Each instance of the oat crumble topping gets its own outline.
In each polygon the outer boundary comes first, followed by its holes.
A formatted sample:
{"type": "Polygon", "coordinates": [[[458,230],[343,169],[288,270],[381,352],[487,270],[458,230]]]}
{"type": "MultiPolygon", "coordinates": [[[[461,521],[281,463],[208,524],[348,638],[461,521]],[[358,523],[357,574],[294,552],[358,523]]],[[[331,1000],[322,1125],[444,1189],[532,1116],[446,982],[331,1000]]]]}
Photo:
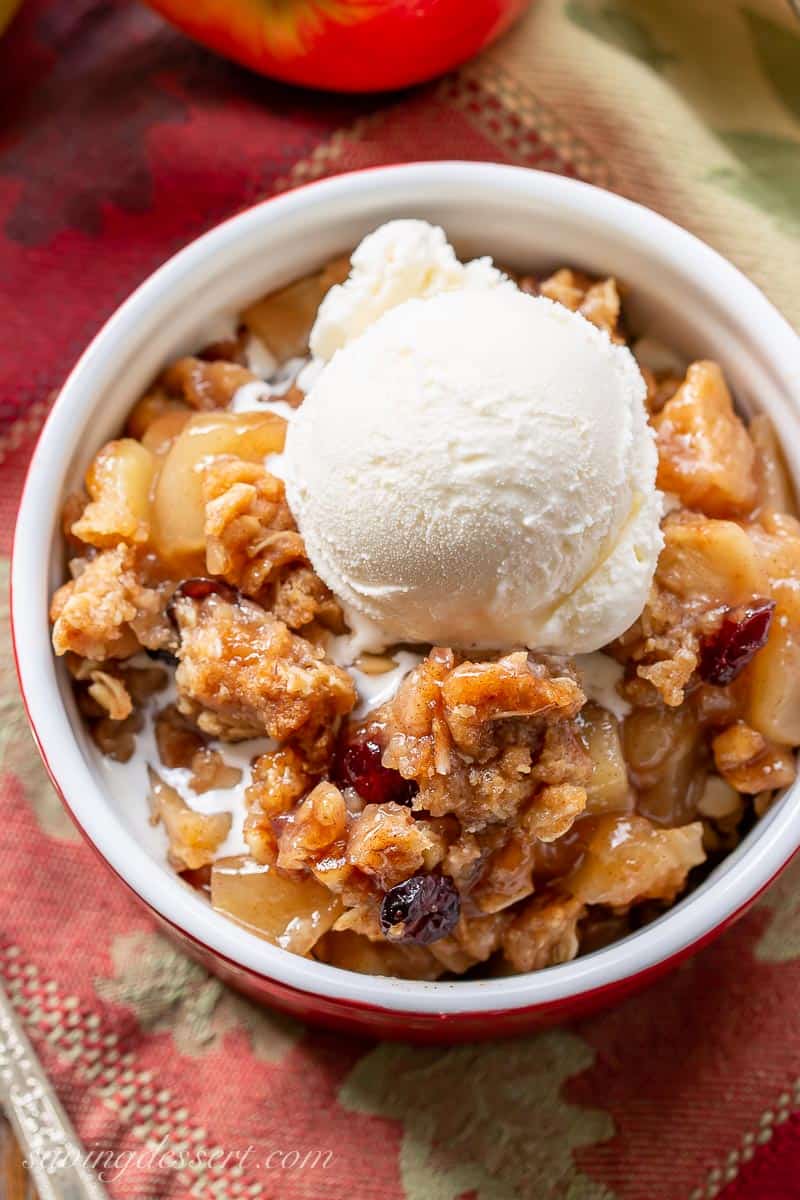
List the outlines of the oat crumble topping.
{"type": "MultiPolygon", "coordinates": [[[[306,353],[309,327],[324,294],[347,275],[346,260],[251,305],[237,333],[167,366],[130,414],[125,435],[101,448],[86,475],[85,492],[66,498],[63,520],[70,576],[51,599],[53,649],[66,658],[81,711],[99,748],[120,763],[132,759],[146,717],[153,725],[155,757],[148,765],[150,814],[166,833],[169,861],[190,880],[204,879],[214,907],[284,948],[351,970],[421,979],[491,970],[527,972],[565,962],[636,928],[668,906],[728,852],[796,774],[794,751],[800,740],[800,533],[789,476],[766,417],[745,423],[735,409],[720,366],[707,360],[690,364],[684,378],[642,367],[659,456],[658,486],[671,498],[662,525],[665,542],[647,603],[636,622],[603,652],[620,664],[624,721],[586,697],[573,664],[521,651],[503,654],[428,646],[393,694],[357,720],[358,679],[392,670],[394,652],[359,659],[354,671],[335,664],[332,648],[347,632],[340,603],[314,571],[269,455],[281,453],[286,423],[274,413],[235,412],[234,397],[259,378],[246,366],[249,340],[259,337],[279,363],[306,353]],[[199,811],[192,799],[240,788],[244,798],[243,854],[226,854],[232,810],[199,811]],[[245,770],[225,757],[233,742],[269,738],[245,770]],[[178,771],[188,791],[171,786],[178,771]]],[[[563,268],[546,278],[517,277],[519,287],[579,312],[619,343],[628,340],[617,281],[563,268]]],[[[282,393],[290,407],[302,404],[303,390],[292,377],[282,393]]]]}

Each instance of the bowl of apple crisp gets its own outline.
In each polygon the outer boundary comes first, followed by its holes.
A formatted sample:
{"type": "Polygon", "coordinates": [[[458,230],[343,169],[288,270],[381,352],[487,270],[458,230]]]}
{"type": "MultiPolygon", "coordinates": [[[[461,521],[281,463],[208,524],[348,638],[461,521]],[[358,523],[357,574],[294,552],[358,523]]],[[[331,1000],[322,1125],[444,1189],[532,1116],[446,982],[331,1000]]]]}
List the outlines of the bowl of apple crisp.
{"type": "Polygon", "coordinates": [[[309,1020],[391,1036],[450,1039],[501,1035],[573,1016],[625,995],[721,931],[768,885],[800,845],[795,756],[800,740],[800,637],[796,334],[756,288],[705,244],[648,210],[579,182],[534,171],[485,164],[433,163],[381,169],[323,181],[253,207],[199,239],[157,271],[113,316],[74,368],[51,413],[32,461],[17,526],[12,575],[13,630],[21,687],[35,736],[53,781],[85,837],[162,924],[217,973],[263,1000],[309,1020]]]}

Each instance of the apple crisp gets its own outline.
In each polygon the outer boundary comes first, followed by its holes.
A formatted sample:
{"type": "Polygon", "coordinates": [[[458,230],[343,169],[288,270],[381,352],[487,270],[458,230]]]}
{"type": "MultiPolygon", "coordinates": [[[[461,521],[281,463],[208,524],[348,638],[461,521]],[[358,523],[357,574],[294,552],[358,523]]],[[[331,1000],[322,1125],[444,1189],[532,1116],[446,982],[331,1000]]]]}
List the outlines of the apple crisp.
{"type": "MultiPolygon", "coordinates": [[[[616,679],[613,704],[589,693],[579,661],[523,651],[479,652],[455,646],[400,648],[341,666],[349,634],[339,601],[313,569],[279,475],[288,412],[304,400],[297,374],[318,305],[347,267],[337,263],[248,307],[234,332],[165,368],[129,415],[124,435],[101,448],[86,473],[84,492],[67,497],[63,511],[69,577],[51,598],[52,646],[66,660],[80,709],[99,750],[132,768],[145,728],[153,735],[142,799],[164,836],[170,863],[220,912],[280,947],[349,970],[421,979],[481,972],[528,972],[563,963],[640,927],[674,903],[732,849],[794,775],[800,726],[800,532],[789,475],[766,417],[745,421],[735,406],[718,363],[692,362],[682,376],[642,366],[659,457],[658,485],[667,496],[663,547],[648,600],[636,622],[600,655],[616,679]],[[267,387],[254,366],[258,347],[276,372],[267,387]],[[229,761],[235,743],[253,739],[250,758],[229,761]]],[[[617,281],[563,268],[545,278],[517,277],[519,287],[579,312],[618,343],[630,340],[617,281]]]]}

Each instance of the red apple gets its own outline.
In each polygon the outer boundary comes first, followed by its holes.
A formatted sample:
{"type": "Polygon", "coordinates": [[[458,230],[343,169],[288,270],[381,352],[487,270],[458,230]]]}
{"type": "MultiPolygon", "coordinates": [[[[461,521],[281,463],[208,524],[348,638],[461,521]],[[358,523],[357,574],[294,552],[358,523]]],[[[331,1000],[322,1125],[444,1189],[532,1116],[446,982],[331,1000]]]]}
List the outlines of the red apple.
{"type": "Polygon", "coordinates": [[[527,8],[531,0],[146,0],[153,7],[190,36],[218,52],[264,74],[293,83],[339,91],[356,92],[399,88],[428,79],[459,65],[494,40],[527,8]]]}
{"type": "Polygon", "coordinates": [[[0,0],[0,33],[2,33],[11,20],[11,19],[19,5],[20,0],[0,0]]]}

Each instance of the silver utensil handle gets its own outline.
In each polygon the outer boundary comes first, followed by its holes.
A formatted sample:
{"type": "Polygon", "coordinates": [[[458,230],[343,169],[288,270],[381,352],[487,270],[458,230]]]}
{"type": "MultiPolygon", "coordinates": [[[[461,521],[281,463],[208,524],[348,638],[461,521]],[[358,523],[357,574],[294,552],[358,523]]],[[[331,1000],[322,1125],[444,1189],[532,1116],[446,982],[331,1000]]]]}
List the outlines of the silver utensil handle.
{"type": "Polygon", "coordinates": [[[74,1129],[38,1059],[5,992],[0,987],[0,1102],[8,1117],[24,1155],[26,1166],[42,1200],[107,1200],[107,1193],[86,1162],[86,1153],[74,1129]]]}

